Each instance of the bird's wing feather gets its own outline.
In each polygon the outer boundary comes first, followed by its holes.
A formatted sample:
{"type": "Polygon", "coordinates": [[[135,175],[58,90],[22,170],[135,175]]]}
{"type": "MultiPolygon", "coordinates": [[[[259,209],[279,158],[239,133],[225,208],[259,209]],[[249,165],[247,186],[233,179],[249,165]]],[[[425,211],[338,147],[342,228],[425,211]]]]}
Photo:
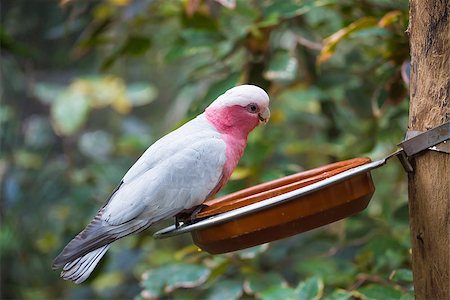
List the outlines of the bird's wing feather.
{"type": "Polygon", "coordinates": [[[202,203],[219,182],[221,177],[226,159],[226,145],[218,133],[205,119],[197,118],[153,144],[131,169],[90,224],[68,244],[54,261],[54,268],[59,267],[87,253],[125,236],[145,229],[153,223],[174,215],[184,209],[202,203]]]}
{"type": "Polygon", "coordinates": [[[218,135],[218,133],[214,127],[208,122],[203,114],[202,114],[175,130],[162,137],[149,147],[128,171],[123,178],[123,182],[130,182],[134,179],[165,160],[173,156],[177,152],[196,139],[207,138],[211,136],[218,135]]]}
{"type": "Polygon", "coordinates": [[[152,224],[143,220],[137,220],[117,226],[113,226],[105,225],[101,218],[104,208],[102,208],[91,222],[87,226],[87,227],[68,243],[58,256],[53,260],[53,269],[59,268],[72,261],[87,254],[92,251],[109,244],[127,235],[141,231],[142,231],[152,224]]]}
{"type": "MultiPolygon", "coordinates": [[[[119,225],[135,218],[148,220],[152,223],[173,215],[183,210],[202,203],[219,182],[221,177],[226,159],[226,144],[219,136],[202,137],[195,135],[190,138],[185,138],[185,143],[167,159],[162,161],[146,171],[135,177],[129,182],[125,182],[112,198],[110,202],[105,208],[102,219],[111,225],[119,225]]],[[[178,144],[177,148],[182,145],[178,144]]]]}

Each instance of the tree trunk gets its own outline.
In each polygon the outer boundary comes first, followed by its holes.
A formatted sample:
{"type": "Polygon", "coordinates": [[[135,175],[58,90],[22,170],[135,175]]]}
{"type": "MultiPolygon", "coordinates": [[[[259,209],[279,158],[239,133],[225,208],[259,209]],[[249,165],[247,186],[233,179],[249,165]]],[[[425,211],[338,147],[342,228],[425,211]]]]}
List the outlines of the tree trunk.
{"type": "MultiPolygon", "coordinates": [[[[408,179],[409,189],[409,207],[412,250],[412,261],[415,295],[416,299],[450,299],[450,154],[441,153],[430,151],[426,151],[411,160],[415,172],[410,174],[408,179]]],[[[409,130],[418,131],[425,131],[450,120],[450,29],[449,20],[450,2],[446,0],[410,0],[410,12],[409,27],[411,55],[410,105],[409,130]]]]}

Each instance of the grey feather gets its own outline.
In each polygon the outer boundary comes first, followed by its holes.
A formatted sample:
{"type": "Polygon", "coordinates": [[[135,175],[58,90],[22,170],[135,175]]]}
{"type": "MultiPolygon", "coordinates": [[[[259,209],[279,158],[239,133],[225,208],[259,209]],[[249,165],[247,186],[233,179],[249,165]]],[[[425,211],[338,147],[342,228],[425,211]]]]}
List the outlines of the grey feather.
{"type": "Polygon", "coordinates": [[[143,230],[150,226],[150,222],[143,220],[137,220],[116,226],[104,225],[101,216],[102,211],[100,211],[90,224],[73,239],[69,242],[59,255],[53,260],[53,269],[59,268],[70,262],[95,250],[100,247],[110,244],[116,240],[133,233],[135,233],[143,230]]]}
{"type": "Polygon", "coordinates": [[[100,260],[108,249],[110,245],[108,244],[97,249],[91,252],[90,252],[83,256],[78,258],[72,262],[65,265],[61,273],[61,277],[66,280],[70,280],[78,284],[86,280],[92,272],[100,260]]]}

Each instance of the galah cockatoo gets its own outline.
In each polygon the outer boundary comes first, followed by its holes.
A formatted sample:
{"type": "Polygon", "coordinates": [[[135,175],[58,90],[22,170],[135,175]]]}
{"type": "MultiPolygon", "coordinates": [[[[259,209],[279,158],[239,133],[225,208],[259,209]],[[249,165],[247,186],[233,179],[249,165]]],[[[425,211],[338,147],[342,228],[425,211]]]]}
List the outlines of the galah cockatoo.
{"type": "Polygon", "coordinates": [[[240,85],[229,90],[219,97],[201,114],[181,127],[163,137],[150,146],[124,176],[121,182],[94,218],[62,251],[53,262],[53,269],[63,267],[61,277],[79,284],[87,279],[97,264],[113,242],[128,235],[142,231],[154,223],[200,205],[207,199],[215,195],[228,180],[241,157],[246,146],[248,134],[261,123],[266,123],[270,117],[269,98],[265,90],[253,85],[240,85]]]}

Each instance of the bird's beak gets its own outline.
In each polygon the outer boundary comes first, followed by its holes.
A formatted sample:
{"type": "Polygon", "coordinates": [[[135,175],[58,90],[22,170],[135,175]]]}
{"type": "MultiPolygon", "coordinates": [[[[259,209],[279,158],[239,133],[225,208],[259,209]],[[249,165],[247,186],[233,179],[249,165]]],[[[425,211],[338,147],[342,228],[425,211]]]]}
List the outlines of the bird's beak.
{"type": "Polygon", "coordinates": [[[258,113],[258,115],[260,122],[261,124],[261,122],[265,124],[269,121],[270,117],[270,112],[269,108],[267,108],[262,112],[258,113]]]}

